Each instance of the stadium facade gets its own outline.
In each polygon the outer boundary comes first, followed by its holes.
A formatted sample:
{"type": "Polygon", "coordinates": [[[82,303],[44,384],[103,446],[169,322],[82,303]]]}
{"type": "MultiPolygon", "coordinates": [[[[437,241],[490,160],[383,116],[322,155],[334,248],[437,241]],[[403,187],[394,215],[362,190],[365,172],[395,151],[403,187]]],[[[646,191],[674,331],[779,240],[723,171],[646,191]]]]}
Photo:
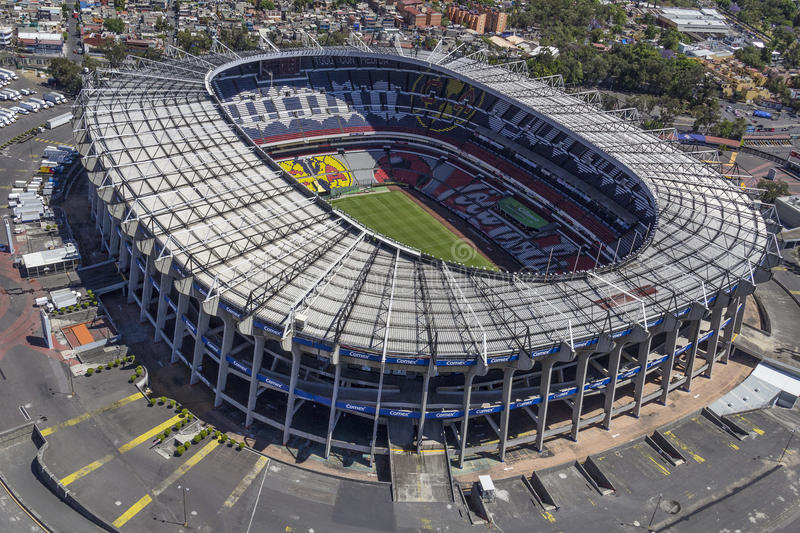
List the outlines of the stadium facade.
{"type": "MultiPolygon", "coordinates": [[[[545,439],[561,434],[577,440],[582,427],[598,423],[607,429],[622,412],[638,416],[644,402],[668,403],[670,391],[690,388],[697,376],[711,377],[715,364],[726,362],[741,324],[745,299],[778,259],[772,216],[761,205],[701,160],[709,156],[682,152],[671,131],[643,131],[630,122],[632,110],[602,111],[593,92],[567,94],[559,78],[529,79],[522,63],[490,65],[480,57],[422,51],[408,56],[359,46],[344,48],[309,48],[241,56],[227,51],[199,58],[171,48],[162,63],[145,60],[90,78],[75,105],[75,134],[89,174],[91,208],[105,248],[129,274],[128,297],[155,328],[155,340],[172,346],[172,360],[190,366],[192,383],[202,381],[214,391],[216,406],[226,403],[241,411],[247,427],[256,421],[304,438],[365,453],[388,453],[386,428],[416,425],[418,436],[438,430],[463,457],[479,452],[498,452],[529,442],[541,450],[545,439]],[[336,187],[326,171],[303,182],[275,161],[290,153],[293,161],[323,153],[345,161],[355,153],[375,159],[375,178],[401,183],[469,223],[478,237],[513,257],[520,267],[493,272],[439,260],[377,234],[334,209],[321,197],[336,187]],[[548,223],[542,227],[524,227],[524,218],[495,208],[503,198],[548,223]],[[428,158],[430,170],[409,176],[398,153],[428,158]]],[[[347,186],[366,180],[345,172],[347,186]]]]}

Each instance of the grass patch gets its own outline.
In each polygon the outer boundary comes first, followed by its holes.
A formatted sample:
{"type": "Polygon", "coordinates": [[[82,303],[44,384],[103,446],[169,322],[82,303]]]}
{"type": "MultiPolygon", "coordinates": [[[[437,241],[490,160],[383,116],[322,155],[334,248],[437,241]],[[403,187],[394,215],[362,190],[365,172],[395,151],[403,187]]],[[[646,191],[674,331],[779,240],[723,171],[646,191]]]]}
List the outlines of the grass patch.
{"type": "Polygon", "coordinates": [[[438,258],[475,267],[481,267],[496,270],[495,265],[481,255],[478,251],[455,234],[410,198],[402,191],[390,191],[376,194],[349,196],[331,201],[332,206],[345,212],[366,226],[390,238],[438,258]]]}

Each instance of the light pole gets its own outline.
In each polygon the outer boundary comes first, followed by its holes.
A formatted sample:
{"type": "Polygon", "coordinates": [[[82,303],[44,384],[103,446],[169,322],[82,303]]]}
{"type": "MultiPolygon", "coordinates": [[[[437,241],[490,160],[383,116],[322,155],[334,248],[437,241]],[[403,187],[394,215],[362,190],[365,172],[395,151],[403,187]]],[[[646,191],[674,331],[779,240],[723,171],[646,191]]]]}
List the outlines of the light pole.
{"type": "Polygon", "coordinates": [[[186,495],[190,489],[187,487],[182,487],[180,484],[176,487],[182,492],[183,506],[183,511],[184,517],[183,526],[188,528],[188,519],[186,503],[186,495]]]}

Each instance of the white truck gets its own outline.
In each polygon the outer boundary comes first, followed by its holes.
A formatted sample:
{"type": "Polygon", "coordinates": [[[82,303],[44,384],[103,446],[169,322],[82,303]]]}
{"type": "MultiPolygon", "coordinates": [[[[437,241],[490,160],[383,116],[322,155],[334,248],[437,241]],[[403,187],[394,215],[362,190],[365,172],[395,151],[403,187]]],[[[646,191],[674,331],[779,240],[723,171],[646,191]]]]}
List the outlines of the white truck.
{"type": "Polygon", "coordinates": [[[1,117],[12,122],[16,122],[16,113],[7,109],[0,109],[0,117],[1,117]]]}
{"type": "Polygon", "coordinates": [[[12,71],[7,69],[4,69],[0,68],[0,74],[5,74],[9,77],[14,80],[18,80],[18,76],[12,71]]]}
{"type": "Polygon", "coordinates": [[[5,90],[13,94],[14,96],[13,100],[19,100],[23,97],[22,96],[21,92],[15,89],[10,88],[5,90]]]}
{"type": "Polygon", "coordinates": [[[48,129],[52,129],[62,125],[67,124],[72,120],[73,116],[71,113],[64,113],[66,114],[59,115],[50,119],[46,120],[46,126],[48,129]]]}
{"type": "Polygon", "coordinates": [[[10,108],[9,109],[17,113],[25,115],[29,114],[29,110],[23,108],[19,106],[14,106],[10,108]]]}
{"type": "Polygon", "coordinates": [[[48,92],[50,93],[46,93],[42,96],[45,101],[51,102],[55,104],[60,104],[66,102],[66,98],[62,95],[58,93],[52,92],[48,92]]]}
{"type": "Polygon", "coordinates": [[[25,101],[27,102],[22,102],[18,105],[22,108],[30,112],[38,112],[40,108],[40,106],[34,102],[30,101],[25,101]]]}
{"type": "Polygon", "coordinates": [[[51,102],[48,102],[38,98],[30,98],[29,101],[33,102],[39,105],[41,109],[49,108],[53,107],[55,104],[51,102]]]}

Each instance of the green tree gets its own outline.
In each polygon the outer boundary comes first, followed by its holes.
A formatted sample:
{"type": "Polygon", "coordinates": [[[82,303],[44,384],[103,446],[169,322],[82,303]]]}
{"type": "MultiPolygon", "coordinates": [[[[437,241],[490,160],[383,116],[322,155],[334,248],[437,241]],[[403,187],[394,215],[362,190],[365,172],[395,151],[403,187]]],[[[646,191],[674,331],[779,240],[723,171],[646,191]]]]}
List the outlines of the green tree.
{"type": "Polygon", "coordinates": [[[211,47],[212,41],[210,36],[206,31],[197,32],[187,29],[178,32],[177,37],[178,46],[183,49],[194,54],[207,52],[211,47]]]}
{"type": "Polygon", "coordinates": [[[257,48],[257,43],[251,38],[246,25],[242,24],[240,27],[231,29],[223,29],[220,34],[220,41],[233,50],[252,50],[257,48]]]}
{"type": "Polygon", "coordinates": [[[656,37],[659,33],[658,28],[654,25],[649,23],[645,30],[644,35],[646,39],[651,40],[656,38],[656,37]]]}
{"type": "Polygon", "coordinates": [[[109,64],[113,68],[117,68],[123,64],[128,54],[127,48],[124,43],[115,40],[102,48],[103,54],[109,64]]]}
{"type": "Polygon", "coordinates": [[[47,71],[50,76],[55,79],[57,85],[65,91],[75,95],[82,88],[81,67],[67,58],[59,58],[52,59],[47,71]]]}
{"type": "Polygon", "coordinates": [[[735,51],[735,57],[741,61],[746,65],[761,70],[766,66],[762,56],[761,50],[753,46],[746,46],[735,51]]]}
{"type": "Polygon", "coordinates": [[[275,5],[273,1],[274,0],[257,0],[257,8],[263,10],[268,11],[273,10],[275,9],[275,5]]]}
{"type": "Polygon", "coordinates": [[[782,181],[762,179],[757,184],[757,188],[765,190],[764,191],[761,198],[762,202],[766,203],[773,204],[778,197],[787,196],[789,193],[789,189],[788,184],[782,181]]]}
{"type": "Polygon", "coordinates": [[[111,32],[118,34],[124,33],[125,29],[125,24],[123,20],[119,18],[109,18],[104,21],[103,24],[106,29],[111,32]]]}
{"type": "Polygon", "coordinates": [[[165,33],[173,29],[172,25],[168,23],[164,17],[159,17],[154,25],[156,31],[161,33],[165,33]]]}

